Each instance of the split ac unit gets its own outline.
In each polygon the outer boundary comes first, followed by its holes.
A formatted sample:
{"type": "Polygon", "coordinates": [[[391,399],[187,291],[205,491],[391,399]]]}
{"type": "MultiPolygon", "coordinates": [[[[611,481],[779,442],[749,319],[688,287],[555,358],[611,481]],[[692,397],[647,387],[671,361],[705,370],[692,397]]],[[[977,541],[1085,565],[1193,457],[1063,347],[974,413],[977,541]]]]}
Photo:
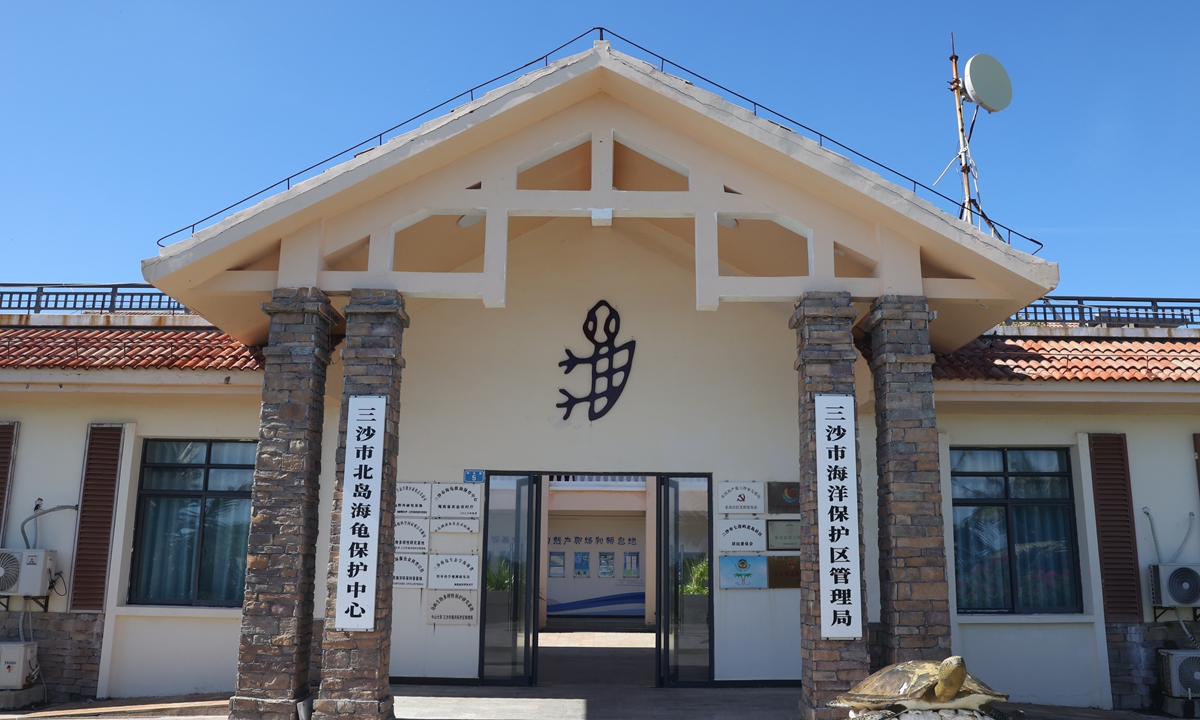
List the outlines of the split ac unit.
{"type": "Polygon", "coordinates": [[[1196,650],[1185,651],[1181,650],[1159,650],[1160,665],[1162,681],[1162,687],[1164,694],[1175,697],[1190,698],[1200,698],[1200,651],[1196,650]]]}
{"type": "Polygon", "coordinates": [[[0,643],[0,689],[5,690],[23,689],[32,685],[37,663],[36,659],[37,647],[36,643],[0,643]]]}
{"type": "Polygon", "coordinates": [[[1200,565],[1150,565],[1151,594],[1152,604],[1156,607],[1200,607],[1200,565]]]}
{"type": "Polygon", "coordinates": [[[0,596],[15,596],[38,597],[48,595],[50,582],[55,572],[56,550],[32,550],[0,549],[0,596]]]}

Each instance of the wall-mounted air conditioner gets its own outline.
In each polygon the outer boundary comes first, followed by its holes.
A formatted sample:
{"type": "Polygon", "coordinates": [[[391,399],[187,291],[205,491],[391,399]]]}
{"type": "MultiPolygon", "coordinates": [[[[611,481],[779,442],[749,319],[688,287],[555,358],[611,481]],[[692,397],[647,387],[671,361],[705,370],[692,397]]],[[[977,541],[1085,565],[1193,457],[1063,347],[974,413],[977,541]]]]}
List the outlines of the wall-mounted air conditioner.
{"type": "Polygon", "coordinates": [[[1200,565],[1150,565],[1151,600],[1154,607],[1200,607],[1200,565]]]}
{"type": "Polygon", "coordinates": [[[50,582],[55,572],[56,550],[34,550],[0,549],[0,596],[19,596],[38,597],[48,595],[50,582]]]}
{"type": "Polygon", "coordinates": [[[1163,694],[1175,697],[1190,698],[1200,698],[1200,650],[1159,650],[1163,694]]]}
{"type": "Polygon", "coordinates": [[[36,656],[38,646],[34,643],[17,643],[0,643],[0,690],[10,690],[28,688],[33,682],[33,672],[37,667],[36,656]]]}

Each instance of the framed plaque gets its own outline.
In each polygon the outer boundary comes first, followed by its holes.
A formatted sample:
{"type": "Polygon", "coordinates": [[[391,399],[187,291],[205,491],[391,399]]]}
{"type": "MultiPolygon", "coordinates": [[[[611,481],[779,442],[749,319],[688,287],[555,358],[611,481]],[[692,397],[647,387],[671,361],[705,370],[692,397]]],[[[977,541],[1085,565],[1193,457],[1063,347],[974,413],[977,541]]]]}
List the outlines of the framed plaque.
{"type": "Polygon", "coordinates": [[[426,518],[406,517],[402,516],[395,519],[395,552],[400,553],[426,553],[430,549],[428,544],[430,521],[426,518]]]}
{"type": "Polygon", "coordinates": [[[395,515],[402,516],[428,517],[430,513],[431,485],[427,483],[397,483],[396,495],[395,515]]]}
{"type": "Polygon", "coordinates": [[[444,589],[477,590],[479,586],[479,556],[475,555],[455,554],[429,554],[429,565],[428,588],[433,589],[444,589]]]}
{"type": "Polygon", "coordinates": [[[767,565],[768,587],[773,589],[778,588],[801,588],[801,557],[797,555],[767,556],[767,565]]]}
{"type": "Polygon", "coordinates": [[[800,504],[800,486],[798,482],[766,482],[767,510],[768,514],[797,514],[801,513],[800,504]]]}
{"type": "Polygon", "coordinates": [[[393,586],[403,588],[425,588],[428,568],[428,556],[424,554],[403,554],[397,553],[395,558],[393,586]]]}
{"type": "Polygon", "coordinates": [[[434,518],[479,518],[480,512],[482,491],[483,485],[474,483],[470,484],[436,484],[432,486],[433,495],[431,513],[434,518]]]}
{"type": "Polygon", "coordinates": [[[479,593],[475,591],[449,590],[426,590],[424,594],[425,598],[426,622],[431,625],[477,625],[479,620],[479,593]]]}
{"type": "Polygon", "coordinates": [[[801,550],[801,531],[802,525],[799,520],[767,520],[767,550],[801,550]]]}

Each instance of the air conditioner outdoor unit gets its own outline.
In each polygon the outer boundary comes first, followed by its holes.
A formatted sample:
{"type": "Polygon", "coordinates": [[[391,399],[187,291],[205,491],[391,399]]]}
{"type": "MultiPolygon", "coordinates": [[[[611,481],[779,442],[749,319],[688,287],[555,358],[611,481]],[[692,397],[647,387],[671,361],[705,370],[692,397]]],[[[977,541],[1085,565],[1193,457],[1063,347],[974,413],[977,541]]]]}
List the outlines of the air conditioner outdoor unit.
{"type": "Polygon", "coordinates": [[[1156,607],[1200,607],[1200,565],[1150,565],[1151,594],[1152,604],[1156,607]]]}
{"type": "Polygon", "coordinates": [[[1175,697],[1200,699],[1200,650],[1159,650],[1162,685],[1164,694],[1175,697]]]}
{"type": "Polygon", "coordinates": [[[33,674],[37,666],[37,645],[33,643],[0,643],[0,689],[5,690],[23,689],[33,684],[33,674]]]}
{"type": "Polygon", "coordinates": [[[0,549],[0,596],[20,596],[37,597],[49,595],[49,583],[55,572],[56,550],[32,550],[0,549]]]}

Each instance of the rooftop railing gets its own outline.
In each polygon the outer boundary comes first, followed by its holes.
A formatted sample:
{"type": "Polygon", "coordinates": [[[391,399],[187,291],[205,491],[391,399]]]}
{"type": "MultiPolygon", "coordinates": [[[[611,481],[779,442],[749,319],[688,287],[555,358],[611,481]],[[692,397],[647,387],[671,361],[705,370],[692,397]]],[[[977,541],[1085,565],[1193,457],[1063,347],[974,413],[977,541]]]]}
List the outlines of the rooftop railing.
{"type": "Polygon", "coordinates": [[[142,283],[92,284],[38,284],[17,283],[13,284],[0,284],[0,313],[38,314],[43,313],[70,314],[113,313],[189,314],[189,310],[177,301],[151,285],[142,283]]]}
{"type": "Polygon", "coordinates": [[[1200,327],[1200,299],[1075,296],[1045,296],[1014,314],[1006,321],[1005,325],[1052,325],[1086,327],[1120,327],[1165,328],[1200,327]]]}

